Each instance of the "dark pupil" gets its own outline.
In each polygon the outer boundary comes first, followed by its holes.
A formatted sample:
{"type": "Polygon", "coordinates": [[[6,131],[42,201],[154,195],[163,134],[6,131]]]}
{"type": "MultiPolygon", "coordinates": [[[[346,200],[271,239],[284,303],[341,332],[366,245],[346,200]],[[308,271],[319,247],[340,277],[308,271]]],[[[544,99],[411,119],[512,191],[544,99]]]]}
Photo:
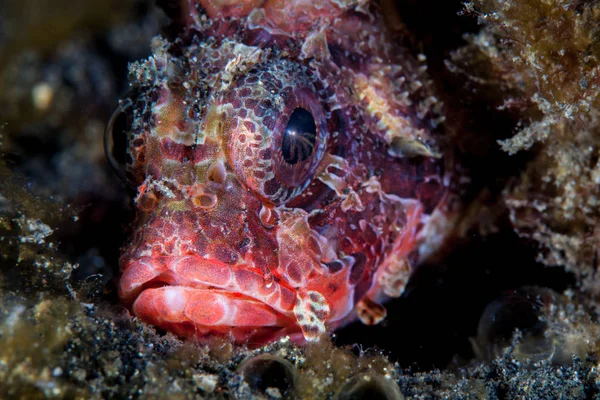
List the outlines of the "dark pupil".
{"type": "Polygon", "coordinates": [[[296,108],[291,115],[283,137],[282,146],[282,151],[284,159],[288,164],[295,164],[309,158],[314,150],[316,139],[316,125],[313,117],[310,112],[303,108],[296,108]]]}

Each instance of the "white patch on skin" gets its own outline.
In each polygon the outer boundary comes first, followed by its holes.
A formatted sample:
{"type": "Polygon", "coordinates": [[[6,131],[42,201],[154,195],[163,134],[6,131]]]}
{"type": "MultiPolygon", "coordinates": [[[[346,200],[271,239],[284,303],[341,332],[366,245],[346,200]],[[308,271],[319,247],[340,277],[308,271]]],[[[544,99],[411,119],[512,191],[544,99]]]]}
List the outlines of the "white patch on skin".
{"type": "Polygon", "coordinates": [[[176,198],[176,194],[166,185],[167,183],[177,188],[181,186],[177,180],[173,178],[168,178],[164,177],[159,180],[150,175],[148,175],[145,180],[138,188],[138,194],[134,200],[137,205],[140,200],[142,195],[147,192],[155,191],[161,193],[168,198],[172,199],[176,198]]]}
{"type": "Polygon", "coordinates": [[[186,301],[185,290],[180,287],[170,287],[165,290],[164,299],[165,297],[165,304],[168,308],[172,314],[178,314],[182,313],[185,307],[186,301]]]}
{"type": "Polygon", "coordinates": [[[381,269],[381,273],[377,275],[377,280],[385,295],[394,298],[400,297],[403,293],[411,273],[410,265],[408,259],[402,256],[399,257],[393,254],[385,260],[385,264],[381,269]]]}
{"type": "Polygon", "coordinates": [[[232,50],[232,57],[224,68],[224,71],[221,75],[221,87],[216,90],[220,92],[227,90],[233,79],[237,75],[241,74],[251,68],[258,63],[264,53],[259,47],[247,46],[241,43],[235,43],[235,44],[232,50]]]}
{"type": "Polygon", "coordinates": [[[325,60],[331,58],[327,42],[327,39],[324,27],[308,35],[305,40],[302,46],[300,57],[301,59],[310,58],[316,58],[320,60],[325,60]]]}
{"type": "Polygon", "coordinates": [[[382,202],[391,203],[399,203],[409,207],[417,201],[414,199],[404,199],[396,195],[387,193],[382,190],[380,180],[375,176],[371,176],[368,180],[362,183],[362,187],[369,193],[378,193],[379,198],[382,202]]]}
{"type": "Polygon", "coordinates": [[[150,246],[147,244],[145,249],[141,251],[138,253],[140,258],[143,257],[151,257],[152,255],[152,251],[151,246],[150,246]]]}
{"type": "Polygon", "coordinates": [[[284,35],[290,37],[294,36],[289,32],[270,25],[263,8],[255,8],[248,16],[248,20],[247,24],[249,29],[253,30],[256,29],[263,29],[267,32],[273,35],[284,35]]]}
{"type": "Polygon", "coordinates": [[[350,167],[344,158],[327,153],[324,157],[322,163],[323,166],[316,175],[316,179],[318,179],[323,183],[336,192],[339,197],[343,196],[343,189],[347,188],[347,183],[345,182],[344,177],[340,177],[328,171],[331,167],[343,172],[345,176],[350,167]]]}
{"type": "Polygon", "coordinates": [[[301,289],[296,292],[296,303],[293,310],[296,317],[297,322],[301,329],[304,336],[305,340],[310,342],[319,340],[322,335],[326,333],[325,321],[328,319],[330,312],[330,307],[327,301],[323,295],[316,291],[308,291],[301,289]]]}
{"type": "Polygon", "coordinates": [[[342,199],[340,206],[343,212],[350,211],[355,211],[359,212],[364,211],[365,208],[360,198],[353,188],[348,185],[345,178],[350,168],[347,162],[344,158],[327,153],[324,157],[323,162],[324,167],[316,174],[316,178],[336,192],[336,195],[342,199]],[[338,176],[332,172],[329,172],[330,168],[336,169],[344,173],[343,177],[338,176]]]}

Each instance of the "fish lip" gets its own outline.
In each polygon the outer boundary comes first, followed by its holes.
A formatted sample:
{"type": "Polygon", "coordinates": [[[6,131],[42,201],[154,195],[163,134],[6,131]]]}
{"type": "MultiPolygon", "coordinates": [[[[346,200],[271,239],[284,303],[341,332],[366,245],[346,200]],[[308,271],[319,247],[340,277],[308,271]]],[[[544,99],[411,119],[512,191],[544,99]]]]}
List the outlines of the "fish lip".
{"type": "Polygon", "coordinates": [[[122,272],[118,288],[119,296],[125,305],[132,310],[134,304],[141,295],[148,290],[167,286],[206,290],[215,293],[219,293],[264,304],[282,317],[290,320],[290,325],[295,319],[293,312],[293,307],[295,300],[295,292],[278,279],[272,279],[267,282],[259,272],[257,268],[253,268],[248,264],[230,265],[214,259],[206,259],[196,255],[182,255],[180,256],[147,256],[130,259],[126,261],[122,259],[122,272]]]}
{"type": "MultiPolygon", "coordinates": [[[[274,309],[269,310],[275,315],[276,323],[255,325],[246,323],[221,323],[215,324],[205,323],[189,318],[164,318],[164,313],[163,315],[152,312],[144,311],[144,304],[140,308],[138,303],[150,303],[150,309],[152,309],[153,297],[157,294],[152,292],[162,288],[148,288],[141,291],[131,307],[137,318],[146,323],[171,332],[184,339],[198,340],[209,344],[215,340],[224,340],[239,345],[243,345],[249,348],[256,348],[286,336],[296,337],[299,330],[295,323],[274,309]]],[[[213,304],[207,300],[204,304],[195,304],[192,308],[201,312],[213,304]]],[[[235,294],[237,301],[252,300],[251,297],[239,294],[235,294]]],[[[191,289],[189,288],[166,285],[174,288],[191,289]]],[[[220,291],[231,296],[231,291],[220,291]]],[[[230,319],[226,313],[225,320],[230,319]]],[[[184,308],[189,308],[187,303],[184,308]]]]}

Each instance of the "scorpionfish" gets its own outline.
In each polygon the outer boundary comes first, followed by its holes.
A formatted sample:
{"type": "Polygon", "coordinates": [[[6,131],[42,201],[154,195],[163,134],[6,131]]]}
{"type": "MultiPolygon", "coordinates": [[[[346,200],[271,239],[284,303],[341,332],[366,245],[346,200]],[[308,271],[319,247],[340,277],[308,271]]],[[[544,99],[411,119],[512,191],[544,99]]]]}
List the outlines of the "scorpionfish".
{"type": "Polygon", "coordinates": [[[317,340],[324,334],[356,319],[372,325],[386,317],[385,300],[401,295],[414,267],[432,252],[444,237],[443,218],[449,184],[438,142],[442,111],[427,74],[423,56],[412,55],[386,27],[379,4],[362,0],[184,0],[182,7],[181,30],[173,39],[154,38],[152,57],[130,65],[131,91],[126,105],[132,121],[127,133],[125,172],[128,180],[137,190],[135,201],[136,215],[130,239],[121,253],[119,296],[139,319],[183,337],[203,340],[221,336],[238,344],[259,345],[287,336],[299,343],[317,340]]]}

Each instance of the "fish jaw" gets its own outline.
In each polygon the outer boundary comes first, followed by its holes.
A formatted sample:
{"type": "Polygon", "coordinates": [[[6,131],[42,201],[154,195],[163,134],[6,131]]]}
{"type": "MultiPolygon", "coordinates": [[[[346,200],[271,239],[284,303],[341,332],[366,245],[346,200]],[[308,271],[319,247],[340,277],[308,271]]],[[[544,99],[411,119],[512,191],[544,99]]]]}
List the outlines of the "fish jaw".
{"type": "MultiPolygon", "coordinates": [[[[385,315],[385,309],[380,305],[390,293],[386,288],[399,279],[407,279],[410,269],[398,273],[387,272],[386,279],[382,279],[381,271],[389,271],[388,267],[382,269],[370,279],[356,276],[356,266],[363,261],[358,254],[318,264],[309,262],[311,259],[328,260],[327,247],[332,245],[329,240],[313,231],[307,224],[308,215],[296,212],[286,217],[278,228],[279,248],[272,251],[279,255],[278,264],[265,269],[256,268],[250,260],[242,260],[234,265],[194,254],[165,256],[161,255],[134,257],[126,254],[122,260],[123,271],[119,284],[119,296],[138,318],[145,322],[184,337],[200,340],[212,337],[223,337],[237,344],[243,344],[253,347],[265,344],[286,336],[299,344],[317,340],[323,335],[358,318],[368,324],[378,323],[385,315]]],[[[394,244],[393,256],[383,264],[392,266],[404,262],[415,247],[415,239],[420,226],[421,209],[418,202],[411,202],[408,222],[394,244]]]]}
{"type": "Polygon", "coordinates": [[[125,304],[130,304],[134,314],[143,321],[185,337],[199,339],[209,336],[223,336],[233,339],[236,343],[259,344],[273,340],[283,335],[290,335],[301,331],[296,324],[293,309],[296,302],[296,295],[293,290],[277,282],[266,282],[263,273],[246,265],[231,266],[215,260],[207,260],[195,255],[187,256],[155,257],[144,257],[133,260],[126,265],[119,286],[119,295],[125,304]]]}
{"type": "Polygon", "coordinates": [[[331,292],[332,282],[350,273],[345,271],[335,277],[324,274],[310,283],[310,289],[303,287],[292,288],[286,281],[289,277],[283,276],[276,279],[248,265],[228,265],[216,260],[208,260],[194,255],[163,257],[143,257],[126,263],[119,285],[119,296],[138,318],[145,322],[184,337],[202,340],[206,338],[218,336],[227,338],[238,344],[245,344],[252,347],[273,341],[284,336],[289,336],[294,342],[301,344],[319,339],[322,334],[337,327],[342,319],[350,313],[354,306],[348,299],[352,299],[353,287],[347,283],[345,288],[331,292]]]}

